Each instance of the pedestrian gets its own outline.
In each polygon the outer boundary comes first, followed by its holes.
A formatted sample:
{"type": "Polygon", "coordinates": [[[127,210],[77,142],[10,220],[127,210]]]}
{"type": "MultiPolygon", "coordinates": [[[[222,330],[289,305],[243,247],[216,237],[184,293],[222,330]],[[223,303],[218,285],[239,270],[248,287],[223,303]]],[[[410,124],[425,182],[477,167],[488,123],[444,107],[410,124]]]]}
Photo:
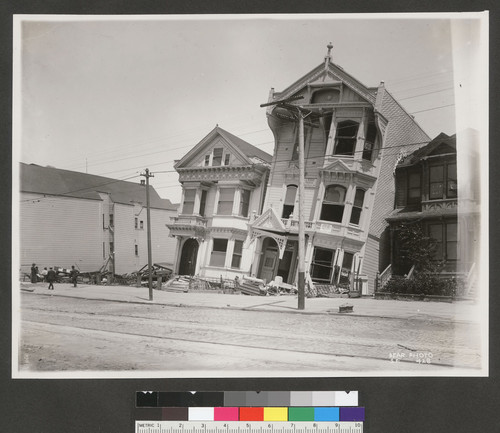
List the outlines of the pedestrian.
{"type": "Polygon", "coordinates": [[[31,269],[31,283],[37,283],[38,273],[38,269],[35,263],[33,263],[31,269]]]}
{"type": "Polygon", "coordinates": [[[54,290],[54,286],[53,284],[56,280],[56,273],[53,269],[51,266],[47,274],[47,282],[49,283],[48,290],[54,290]]]}
{"type": "Polygon", "coordinates": [[[73,283],[74,287],[77,287],[77,277],[79,272],[75,268],[75,266],[72,266],[72,268],[69,274],[70,276],[70,281],[73,283]]]}
{"type": "Polygon", "coordinates": [[[47,267],[43,267],[45,268],[41,271],[41,275],[44,282],[48,281],[47,280],[47,276],[48,272],[47,267]]]}

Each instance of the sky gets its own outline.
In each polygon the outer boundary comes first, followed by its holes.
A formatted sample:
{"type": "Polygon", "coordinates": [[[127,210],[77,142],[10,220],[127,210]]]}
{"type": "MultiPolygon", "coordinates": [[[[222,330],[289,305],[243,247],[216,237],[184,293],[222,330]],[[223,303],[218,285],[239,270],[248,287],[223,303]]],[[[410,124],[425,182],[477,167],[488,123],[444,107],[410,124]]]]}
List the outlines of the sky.
{"type": "Polygon", "coordinates": [[[333,44],[332,61],[368,87],[377,87],[380,80],[432,139],[441,132],[451,135],[463,126],[484,127],[483,100],[476,98],[485,85],[481,67],[486,65],[480,53],[484,46],[484,24],[480,16],[418,15],[401,16],[336,15],[182,16],[89,17],[77,16],[19,16],[16,24],[14,74],[14,131],[13,162],[32,163],[138,182],[146,167],[154,173],[151,183],[162,197],[179,203],[181,190],[173,165],[217,125],[269,153],[273,152],[273,138],[261,103],[267,102],[270,89],[281,91],[323,62],[329,41],[333,44]],[[464,115],[458,109],[458,102],[477,116],[464,115]]]}

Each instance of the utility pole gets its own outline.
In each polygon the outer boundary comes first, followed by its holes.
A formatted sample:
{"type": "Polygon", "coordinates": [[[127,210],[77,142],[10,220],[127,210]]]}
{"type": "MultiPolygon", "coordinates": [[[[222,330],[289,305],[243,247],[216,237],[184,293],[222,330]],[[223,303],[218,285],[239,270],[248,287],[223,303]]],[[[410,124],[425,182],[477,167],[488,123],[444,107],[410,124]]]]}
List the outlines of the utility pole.
{"type": "Polygon", "coordinates": [[[303,114],[300,108],[297,109],[299,120],[299,184],[299,216],[298,239],[298,280],[297,284],[298,288],[298,310],[304,310],[305,306],[305,229],[304,212],[305,190],[305,179],[304,136],[304,119],[303,114]]]}
{"type": "Polygon", "coordinates": [[[264,107],[273,105],[277,105],[285,108],[291,111],[292,113],[297,112],[299,124],[299,186],[298,190],[299,196],[299,212],[298,249],[298,279],[297,283],[298,293],[298,310],[305,310],[305,229],[304,212],[305,190],[305,174],[304,141],[304,118],[311,114],[310,110],[305,110],[300,106],[289,104],[289,102],[295,100],[304,98],[302,95],[289,98],[269,103],[261,104],[260,107],[264,107]],[[304,115],[303,111],[308,112],[304,115]]]}
{"type": "Polygon", "coordinates": [[[146,178],[146,194],[147,216],[147,234],[148,256],[148,277],[149,297],[150,302],[153,300],[152,277],[152,261],[151,238],[150,210],[149,182],[149,178],[155,176],[151,173],[147,167],[144,174],[140,174],[146,178]]]}

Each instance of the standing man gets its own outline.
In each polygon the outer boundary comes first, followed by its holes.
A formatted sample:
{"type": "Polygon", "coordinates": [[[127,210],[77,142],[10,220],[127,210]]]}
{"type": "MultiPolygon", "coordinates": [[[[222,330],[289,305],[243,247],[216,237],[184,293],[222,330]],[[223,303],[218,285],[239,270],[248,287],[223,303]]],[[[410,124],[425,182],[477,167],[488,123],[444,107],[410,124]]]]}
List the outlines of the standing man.
{"type": "Polygon", "coordinates": [[[75,268],[75,266],[72,266],[72,268],[69,275],[70,275],[70,281],[73,283],[74,287],[77,287],[77,277],[79,272],[75,268]]]}
{"type": "Polygon", "coordinates": [[[41,275],[44,282],[46,282],[47,278],[47,276],[48,272],[47,267],[43,267],[45,268],[41,271],[41,275]]]}
{"type": "Polygon", "coordinates": [[[56,280],[56,274],[52,267],[51,266],[47,274],[47,282],[49,283],[48,290],[54,290],[54,286],[53,284],[56,280]]]}
{"type": "Polygon", "coordinates": [[[31,269],[31,283],[37,283],[38,273],[38,269],[35,263],[33,263],[31,269]]]}

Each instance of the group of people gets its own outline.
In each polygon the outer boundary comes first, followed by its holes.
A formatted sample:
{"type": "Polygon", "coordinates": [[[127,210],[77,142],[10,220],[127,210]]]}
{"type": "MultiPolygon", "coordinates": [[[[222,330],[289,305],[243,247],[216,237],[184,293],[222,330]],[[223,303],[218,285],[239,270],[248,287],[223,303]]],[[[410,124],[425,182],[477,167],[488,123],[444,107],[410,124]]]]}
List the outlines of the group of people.
{"type": "MultiPolygon", "coordinates": [[[[38,268],[34,262],[31,268],[31,282],[34,283],[38,282],[39,277],[44,281],[49,283],[48,290],[54,290],[54,282],[56,282],[57,276],[56,271],[51,266],[49,270],[47,270],[46,266],[40,274],[38,268]]],[[[73,265],[69,273],[70,280],[74,287],[77,287],[77,279],[79,272],[73,265]]]]}

